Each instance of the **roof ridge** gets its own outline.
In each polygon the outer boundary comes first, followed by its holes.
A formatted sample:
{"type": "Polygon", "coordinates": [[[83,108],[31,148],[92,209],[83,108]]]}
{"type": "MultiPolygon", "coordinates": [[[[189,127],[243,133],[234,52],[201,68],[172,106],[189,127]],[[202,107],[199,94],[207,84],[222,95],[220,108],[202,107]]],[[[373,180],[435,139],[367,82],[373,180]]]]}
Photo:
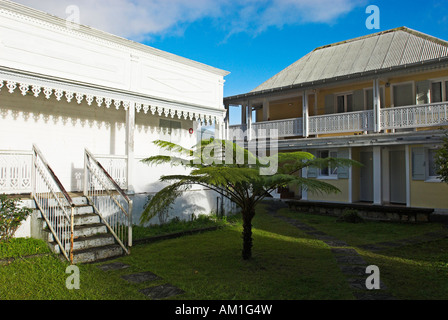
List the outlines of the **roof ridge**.
{"type": "Polygon", "coordinates": [[[404,26],[399,27],[374,33],[354,38],[318,47],[313,50],[314,51],[320,50],[326,48],[340,45],[357,41],[393,32],[402,31],[406,32],[415,36],[421,37],[421,38],[435,42],[441,45],[448,46],[448,41],[438,38],[404,26]]]}

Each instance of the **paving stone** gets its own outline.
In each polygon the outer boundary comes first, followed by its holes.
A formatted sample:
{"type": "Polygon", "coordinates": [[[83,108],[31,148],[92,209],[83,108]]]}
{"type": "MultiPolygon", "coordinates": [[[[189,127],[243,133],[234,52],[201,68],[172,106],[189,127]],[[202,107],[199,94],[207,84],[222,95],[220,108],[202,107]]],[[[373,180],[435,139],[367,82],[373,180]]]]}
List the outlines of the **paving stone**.
{"type": "MultiPolygon", "coordinates": [[[[351,288],[357,290],[366,290],[370,291],[372,290],[368,290],[366,286],[366,279],[368,278],[352,278],[347,280],[351,288]]],[[[378,290],[387,290],[387,286],[381,281],[380,282],[380,289],[378,290]]]]}
{"type": "Polygon", "coordinates": [[[334,240],[323,240],[323,242],[324,242],[328,245],[334,247],[344,247],[349,245],[344,241],[334,240]]]}
{"type": "Polygon", "coordinates": [[[352,255],[358,255],[358,253],[355,249],[347,248],[331,248],[332,253],[335,254],[352,255]]]}
{"type": "Polygon", "coordinates": [[[163,285],[151,287],[139,290],[139,291],[152,299],[158,300],[185,293],[184,291],[170,284],[163,284],[163,285]]]}
{"type": "Polygon", "coordinates": [[[102,270],[105,271],[113,270],[117,270],[124,269],[130,267],[129,265],[119,262],[112,262],[114,263],[110,263],[97,266],[102,270]]]}
{"type": "Polygon", "coordinates": [[[362,276],[366,275],[365,270],[366,272],[366,267],[349,265],[341,265],[339,266],[342,272],[343,273],[347,275],[356,276],[362,276]]]}
{"type": "Polygon", "coordinates": [[[350,256],[337,256],[336,259],[338,263],[342,264],[361,265],[367,265],[366,261],[360,256],[352,255],[350,256]]]}
{"type": "Polygon", "coordinates": [[[329,236],[325,233],[320,231],[309,231],[311,232],[305,232],[309,235],[316,236],[329,236]]]}
{"type": "Polygon", "coordinates": [[[379,245],[370,244],[366,244],[368,245],[360,245],[359,247],[363,249],[365,249],[371,251],[378,251],[386,249],[386,248],[378,246],[379,245]]]}
{"type": "Polygon", "coordinates": [[[148,271],[146,272],[137,273],[133,274],[123,275],[122,278],[130,282],[135,283],[139,283],[147,281],[153,281],[163,279],[151,272],[148,271]]]}

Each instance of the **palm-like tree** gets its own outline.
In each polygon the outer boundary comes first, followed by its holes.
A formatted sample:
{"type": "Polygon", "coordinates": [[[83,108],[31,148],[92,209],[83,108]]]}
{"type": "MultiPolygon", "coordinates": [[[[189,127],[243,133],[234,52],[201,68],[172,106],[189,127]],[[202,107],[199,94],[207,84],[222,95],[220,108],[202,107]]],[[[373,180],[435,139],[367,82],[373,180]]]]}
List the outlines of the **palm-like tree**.
{"type": "Polygon", "coordinates": [[[168,207],[185,191],[194,185],[204,186],[216,192],[236,204],[241,210],[243,222],[243,245],[242,256],[245,260],[251,258],[252,252],[252,220],[255,214],[255,207],[263,199],[270,197],[270,193],[280,187],[291,185],[296,185],[307,190],[322,193],[336,193],[341,191],[332,185],[320,180],[301,177],[299,173],[303,168],[311,166],[320,167],[350,166],[357,163],[351,160],[336,158],[315,158],[312,154],[300,151],[279,153],[268,156],[257,156],[253,153],[230,141],[209,139],[202,141],[191,149],[185,148],[177,144],[160,140],[154,141],[155,145],[171,152],[174,156],[158,155],[141,160],[146,163],[154,165],[163,164],[180,165],[190,169],[189,174],[181,175],[164,175],[159,180],[170,184],[155,194],[142,214],[140,222],[147,222],[161,210],[168,207]],[[265,174],[274,162],[275,172],[265,174]]]}

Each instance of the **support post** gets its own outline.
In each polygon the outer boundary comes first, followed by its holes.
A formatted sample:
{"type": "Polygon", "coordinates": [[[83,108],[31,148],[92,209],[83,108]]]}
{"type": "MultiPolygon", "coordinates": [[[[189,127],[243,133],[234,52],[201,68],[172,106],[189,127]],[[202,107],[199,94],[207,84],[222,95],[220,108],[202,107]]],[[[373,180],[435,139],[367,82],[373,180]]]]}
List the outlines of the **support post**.
{"type": "Polygon", "coordinates": [[[373,147],[373,192],[374,204],[377,205],[382,205],[382,176],[381,155],[381,148],[380,146],[377,146],[373,147]]]}
{"type": "Polygon", "coordinates": [[[247,122],[247,139],[249,142],[252,138],[252,105],[250,101],[247,104],[248,117],[247,122]]]}
{"type": "Polygon", "coordinates": [[[374,124],[374,131],[378,134],[381,130],[381,103],[380,94],[379,79],[374,79],[373,84],[373,100],[374,124]]]}
{"type": "Polygon", "coordinates": [[[302,133],[303,137],[308,137],[309,135],[309,124],[308,126],[309,120],[309,107],[308,98],[306,90],[304,92],[303,90],[302,101],[302,109],[303,113],[302,118],[302,127],[303,125],[302,131],[303,129],[302,133]]]}
{"type": "Polygon", "coordinates": [[[126,112],[126,145],[127,167],[127,187],[128,193],[134,193],[134,165],[135,161],[134,146],[135,122],[135,102],[131,102],[127,111],[126,112]]]}

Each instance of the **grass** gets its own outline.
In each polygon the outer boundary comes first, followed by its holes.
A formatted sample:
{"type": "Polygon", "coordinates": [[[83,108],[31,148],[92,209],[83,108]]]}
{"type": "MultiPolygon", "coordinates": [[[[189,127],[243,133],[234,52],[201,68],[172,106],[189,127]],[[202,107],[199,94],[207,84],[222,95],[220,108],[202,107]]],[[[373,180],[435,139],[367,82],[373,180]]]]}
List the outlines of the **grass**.
{"type": "MultiPolygon", "coordinates": [[[[266,213],[264,207],[260,205],[253,222],[253,259],[246,261],[241,260],[242,226],[240,219],[229,221],[218,230],[133,247],[131,255],[116,259],[132,266],[127,269],[104,272],[95,265],[80,265],[81,290],[68,290],[65,286],[67,263],[52,254],[26,259],[20,257],[23,253],[46,252],[42,244],[29,239],[16,242],[17,249],[5,249],[4,244],[0,244],[0,253],[4,257],[11,253],[19,258],[0,268],[0,299],[97,299],[106,300],[147,299],[137,290],[168,282],[186,291],[184,295],[176,296],[171,299],[212,300],[232,299],[249,300],[303,300],[354,299],[345,277],[340,271],[329,246],[315,239],[289,224],[266,213]],[[131,284],[122,279],[121,275],[144,271],[152,271],[164,279],[153,283],[131,284]]],[[[417,225],[371,222],[356,224],[335,222],[336,218],[299,213],[281,209],[280,214],[297,218],[334,237],[346,241],[358,251],[368,263],[378,265],[381,271],[381,279],[388,287],[393,295],[400,299],[446,299],[448,295],[448,239],[417,245],[408,246],[372,253],[355,247],[361,244],[396,240],[440,230],[446,226],[435,224],[421,224],[417,225]]],[[[164,231],[152,231],[156,233],[173,231],[170,226],[164,231]]]]}
{"type": "Polygon", "coordinates": [[[336,222],[337,218],[323,215],[296,212],[288,209],[281,209],[278,213],[291,218],[295,218],[321,231],[329,234],[354,246],[404,239],[425,234],[429,232],[436,232],[447,228],[443,224],[431,223],[412,224],[404,223],[366,221],[365,223],[358,223],[336,222]]]}

